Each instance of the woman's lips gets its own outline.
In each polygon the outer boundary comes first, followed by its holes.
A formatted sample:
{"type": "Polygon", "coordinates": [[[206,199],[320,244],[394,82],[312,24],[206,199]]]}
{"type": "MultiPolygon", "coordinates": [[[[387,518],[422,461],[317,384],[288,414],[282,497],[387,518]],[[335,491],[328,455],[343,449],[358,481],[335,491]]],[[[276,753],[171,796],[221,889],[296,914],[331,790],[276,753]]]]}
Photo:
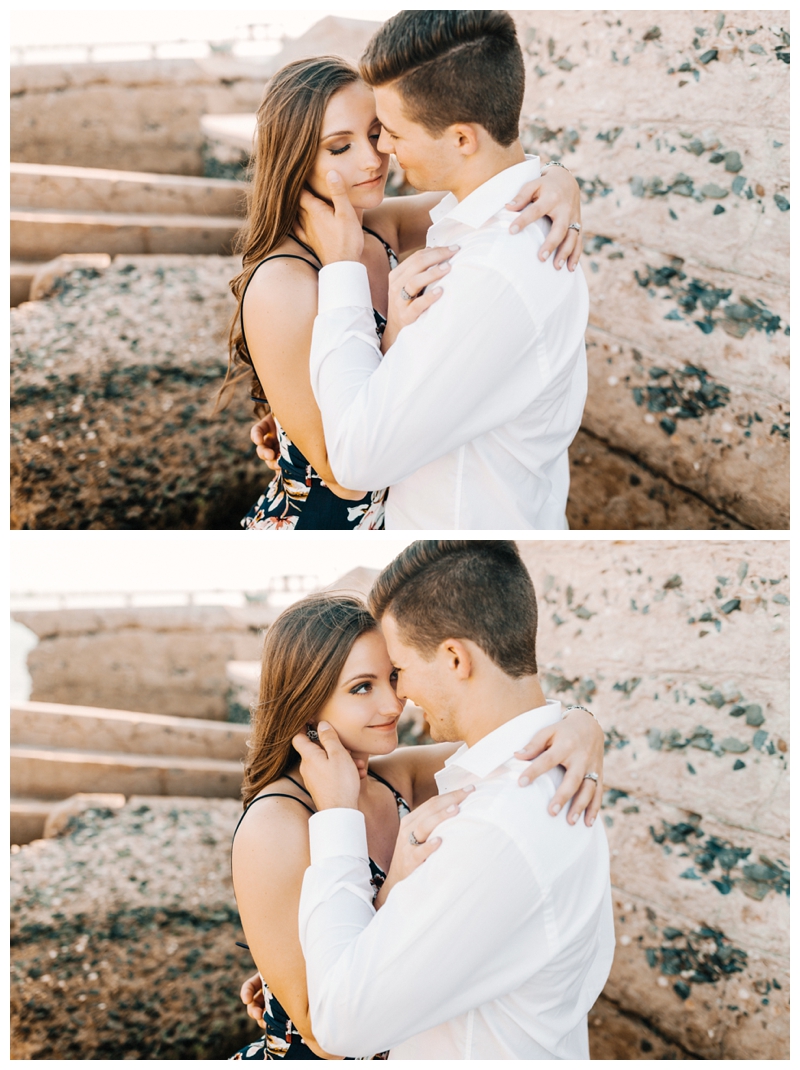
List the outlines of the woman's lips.
{"type": "Polygon", "coordinates": [[[366,726],[378,730],[384,730],[394,729],[398,721],[394,720],[385,724],[370,726],[366,726]]]}
{"type": "Polygon", "coordinates": [[[378,185],[383,179],[383,175],[379,175],[374,178],[361,183],[355,184],[355,188],[361,188],[372,187],[378,185]]]}

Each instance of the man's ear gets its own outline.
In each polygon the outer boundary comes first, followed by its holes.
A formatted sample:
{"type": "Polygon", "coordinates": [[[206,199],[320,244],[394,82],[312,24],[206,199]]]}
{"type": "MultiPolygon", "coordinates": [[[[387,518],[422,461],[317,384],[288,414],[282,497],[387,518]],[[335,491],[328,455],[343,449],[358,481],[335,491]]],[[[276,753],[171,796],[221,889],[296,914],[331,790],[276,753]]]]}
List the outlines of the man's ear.
{"type": "Polygon", "coordinates": [[[473,675],[474,667],[473,658],[468,646],[463,640],[455,639],[446,639],[441,645],[441,649],[447,661],[448,668],[454,672],[458,680],[467,680],[473,675]]]}
{"type": "Polygon", "coordinates": [[[450,128],[453,136],[453,140],[456,147],[459,152],[466,156],[470,156],[477,152],[480,146],[480,137],[477,125],[472,123],[459,123],[454,125],[450,128]]]}

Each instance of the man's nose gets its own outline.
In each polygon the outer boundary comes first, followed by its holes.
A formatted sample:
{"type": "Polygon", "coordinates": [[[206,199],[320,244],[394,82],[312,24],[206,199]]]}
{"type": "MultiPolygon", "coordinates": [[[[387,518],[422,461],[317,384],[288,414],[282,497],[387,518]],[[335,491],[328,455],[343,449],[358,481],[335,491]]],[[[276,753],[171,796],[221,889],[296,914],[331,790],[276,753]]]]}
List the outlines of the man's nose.
{"type": "Polygon", "coordinates": [[[378,140],[377,147],[378,152],[389,155],[392,153],[392,145],[391,140],[386,132],[382,129],[378,140]]]}

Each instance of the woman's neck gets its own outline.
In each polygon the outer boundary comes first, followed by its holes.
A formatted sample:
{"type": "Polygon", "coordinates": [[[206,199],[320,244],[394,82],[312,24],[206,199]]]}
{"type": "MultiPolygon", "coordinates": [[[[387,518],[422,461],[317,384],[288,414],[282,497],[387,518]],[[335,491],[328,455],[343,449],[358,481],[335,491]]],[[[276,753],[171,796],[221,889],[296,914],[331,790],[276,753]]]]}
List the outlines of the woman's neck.
{"type": "MultiPolygon", "coordinates": [[[[302,786],[304,790],[307,790],[304,780],[300,772],[300,764],[290,769],[283,775],[287,775],[302,786]]],[[[354,752],[347,751],[355,761],[363,761],[364,768],[368,770],[368,766],[370,755],[366,753],[354,752]]],[[[366,778],[361,780],[361,789],[363,789],[366,783],[366,778]]]]}

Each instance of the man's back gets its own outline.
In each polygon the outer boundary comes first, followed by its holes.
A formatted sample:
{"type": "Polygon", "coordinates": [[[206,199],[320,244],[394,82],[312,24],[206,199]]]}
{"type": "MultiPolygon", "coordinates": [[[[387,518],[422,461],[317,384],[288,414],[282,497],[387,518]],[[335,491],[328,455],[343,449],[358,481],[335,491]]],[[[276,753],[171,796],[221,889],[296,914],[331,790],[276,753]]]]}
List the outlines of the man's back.
{"type": "Polygon", "coordinates": [[[456,753],[436,777],[440,793],[474,784],[476,789],[455,817],[436,828],[443,843],[411,875],[394,887],[378,914],[372,915],[363,818],[355,811],[329,810],[312,817],[312,866],[306,873],[300,911],[301,941],[307,961],[309,1002],[315,1035],[328,1052],[358,1056],[391,1047],[393,1058],[588,1058],[586,1015],[604,986],[611,965],[614,944],[607,845],[602,824],[569,826],[565,807],[555,819],[546,812],[561,776],[559,770],[546,774],[522,791],[516,781],[526,764],[512,756],[538,729],[559,719],[560,703],[549,702],[502,725],[473,745],[456,753]]]}
{"type": "MultiPolygon", "coordinates": [[[[602,825],[569,827],[565,810],[555,819],[545,809],[561,779],[561,770],[543,776],[523,792],[516,782],[525,764],[513,759],[489,777],[461,807],[461,815],[437,829],[444,846],[453,835],[467,834],[480,857],[479,845],[510,836],[520,854],[519,885],[512,893],[495,882],[489,865],[461,881],[453,874],[454,894],[488,898],[498,919],[502,912],[517,910],[520,896],[535,904],[536,920],[524,923],[494,965],[495,979],[505,971],[510,978],[528,974],[516,987],[393,1048],[390,1058],[535,1059],[589,1058],[586,1016],[608,977],[614,944],[607,843],[602,825]],[[538,798],[525,797],[533,790],[538,798]]],[[[465,911],[464,940],[470,940],[469,911],[465,911]]]]}
{"type": "MultiPolygon", "coordinates": [[[[424,343],[443,352],[458,336],[470,343],[479,328],[484,345],[461,345],[452,382],[453,394],[469,387],[469,379],[481,384],[481,399],[470,426],[487,429],[393,485],[386,525],[393,528],[443,527],[457,529],[510,528],[563,529],[569,481],[567,450],[580,425],[588,386],[584,338],[588,316],[588,291],[582,270],[558,272],[537,257],[550,225],[545,220],[514,236],[507,232],[516,215],[500,206],[508,184],[518,183],[532,160],[494,178],[501,189],[484,202],[499,209],[477,228],[459,221],[461,205],[430,227],[428,245],[460,245],[449,275],[443,281],[444,297],[407,331],[406,345],[424,343]],[[467,322],[471,313],[478,322],[467,322]]],[[[482,214],[465,212],[471,224],[482,214]]]]}
{"type": "Polygon", "coordinates": [[[361,487],[391,486],[386,513],[386,528],[509,529],[564,529],[569,479],[567,449],[580,425],[587,384],[584,334],[588,317],[588,294],[582,271],[555,271],[551,262],[538,260],[545,224],[532,226],[515,236],[507,232],[515,216],[503,208],[523,183],[539,175],[538,160],[531,159],[503,170],[458,203],[451,194],[433,211],[427,244],[461,246],[444,281],[442,297],[402,332],[381,362],[367,337],[371,312],[357,265],[333,264],[320,275],[320,309],[312,344],[311,377],[322,414],[331,467],[343,485],[361,487]]]}

